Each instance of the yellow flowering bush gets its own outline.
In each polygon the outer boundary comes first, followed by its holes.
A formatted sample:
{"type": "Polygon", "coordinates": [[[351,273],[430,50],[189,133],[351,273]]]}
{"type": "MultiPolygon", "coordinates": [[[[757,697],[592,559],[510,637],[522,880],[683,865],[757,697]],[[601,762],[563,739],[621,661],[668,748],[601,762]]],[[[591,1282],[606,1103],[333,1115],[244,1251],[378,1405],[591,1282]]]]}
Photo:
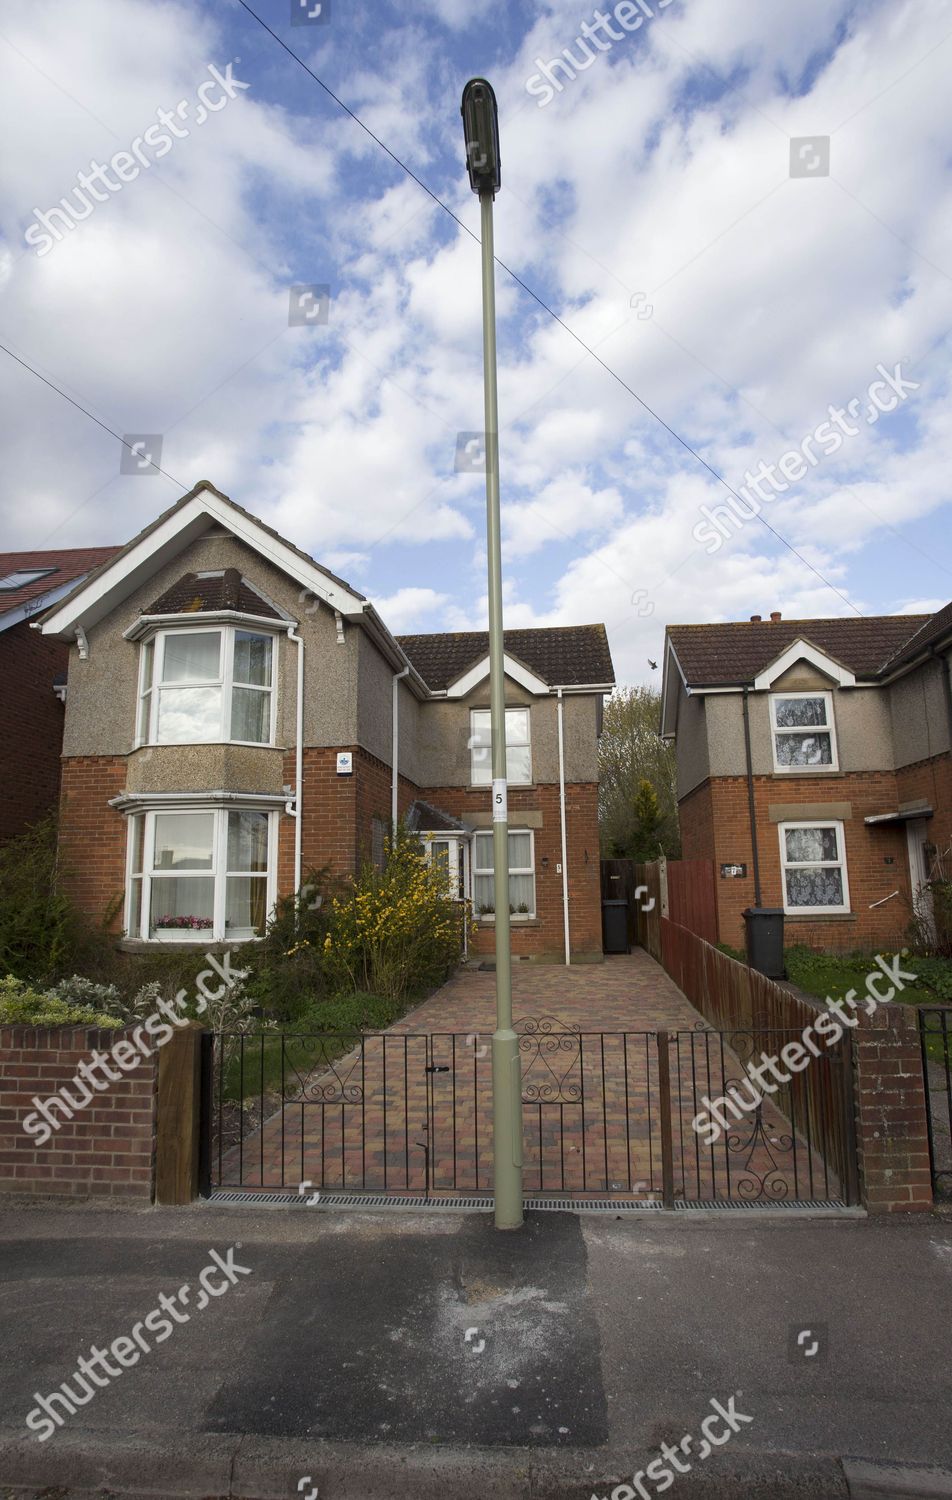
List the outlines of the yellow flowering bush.
{"type": "Polygon", "coordinates": [[[331,920],[324,941],[324,965],[332,990],[368,992],[397,1001],[425,991],[442,982],[459,962],[463,941],[463,923],[468,919],[464,908],[452,898],[445,870],[427,862],[419,840],[403,834],[387,846],[384,869],[366,864],[346,895],[336,897],[331,904],[331,920]]]}

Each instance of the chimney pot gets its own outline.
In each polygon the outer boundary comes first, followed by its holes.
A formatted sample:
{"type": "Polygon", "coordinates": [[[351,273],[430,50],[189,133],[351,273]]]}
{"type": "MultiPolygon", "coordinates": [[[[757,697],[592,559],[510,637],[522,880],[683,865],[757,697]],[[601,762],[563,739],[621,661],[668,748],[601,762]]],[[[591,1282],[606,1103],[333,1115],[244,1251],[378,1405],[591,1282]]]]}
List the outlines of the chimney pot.
{"type": "Polygon", "coordinates": [[[772,611],[769,619],[773,622],[780,622],[782,618],[782,615],[780,611],[772,611]]]}
{"type": "Polygon", "coordinates": [[[750,617],[750,623],[758,623],[762,621],[762,616],[759,614],[755,614],[750,617]]]}

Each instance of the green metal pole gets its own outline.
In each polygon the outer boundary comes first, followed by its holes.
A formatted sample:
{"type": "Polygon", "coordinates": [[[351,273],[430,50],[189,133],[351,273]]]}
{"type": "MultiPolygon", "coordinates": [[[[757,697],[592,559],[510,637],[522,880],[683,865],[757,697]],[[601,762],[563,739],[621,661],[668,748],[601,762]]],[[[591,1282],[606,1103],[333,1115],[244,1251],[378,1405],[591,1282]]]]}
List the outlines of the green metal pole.
{"type": "Polygon", "coordinates": [[[492,814],[493,824],[496,982],[497,1019],[492,1044],[494,1187],[496,1229],[514,1229],[523,1224],[521,1077],[518,1040],[512,1026],[511,955],[503,622],[494,266],[493,194],[489,190],[480,194],[481,220],[488,575],[492,764],[492,814]]]}

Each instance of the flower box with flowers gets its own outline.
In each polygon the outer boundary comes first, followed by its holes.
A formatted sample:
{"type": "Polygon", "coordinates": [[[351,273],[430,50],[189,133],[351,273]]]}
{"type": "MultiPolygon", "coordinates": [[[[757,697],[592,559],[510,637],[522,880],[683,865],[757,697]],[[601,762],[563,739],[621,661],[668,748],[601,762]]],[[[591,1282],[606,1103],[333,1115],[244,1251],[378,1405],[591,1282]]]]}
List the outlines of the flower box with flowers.
{"type": "Polygon", "coordinates": [[[213,919],[208,917],[188,916],[178,916],[166,915],[156,919],[154,925],[156,929],[169,929],[206,930],[213,928],[213,919]]]}

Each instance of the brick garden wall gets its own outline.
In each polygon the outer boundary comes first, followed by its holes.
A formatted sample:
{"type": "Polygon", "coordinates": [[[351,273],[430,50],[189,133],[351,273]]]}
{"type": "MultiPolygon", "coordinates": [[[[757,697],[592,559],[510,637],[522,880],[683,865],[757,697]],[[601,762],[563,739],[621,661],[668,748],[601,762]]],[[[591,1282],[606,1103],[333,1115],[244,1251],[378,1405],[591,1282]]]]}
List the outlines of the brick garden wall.
{"type": "Polygon", "coordinates": [[[929,1210],[933,1202],[928,1140],[927,1105],[916,1010],[898,1005],[885,1005],[869,1016],[863,1015],[854,1034],[855,1092],[858,1158],[865,1205],[870,1213],[929,1210]]]}
{"type": "Polygon", "coordinates": [[[6,704],[0,760],[0,844],[15,836],[55,807],[59,793],[64,707],[53,693],[53,682],[58,674],[65,673],[68,662],[68,645],[42,636],[26,621],[0,633],[0,680],[4,685],[6,704]]]}
{"type": "Polygon", "coordinates": [[[89,1060],[94,1049],[106,1054],[125,1033],[82,1028],[43,1029],[17,1026],[0,1028],[0,1191],[40,1195],[124,1197],[150,1202],[152,1196],[158,1056],[143,1058],[135,1070],[124,1074],[82,1107],[86,1089],[73,1083],[78,1063],[89,1060]],[[70,1120],[58,1106],[50,1106],[50,1115],[62,1123],[44,1146],[23,1130],[23,1120],[37,1109],[33,1096],[45,1101],[63,1087],[77,1106],[70,1120]]]}

